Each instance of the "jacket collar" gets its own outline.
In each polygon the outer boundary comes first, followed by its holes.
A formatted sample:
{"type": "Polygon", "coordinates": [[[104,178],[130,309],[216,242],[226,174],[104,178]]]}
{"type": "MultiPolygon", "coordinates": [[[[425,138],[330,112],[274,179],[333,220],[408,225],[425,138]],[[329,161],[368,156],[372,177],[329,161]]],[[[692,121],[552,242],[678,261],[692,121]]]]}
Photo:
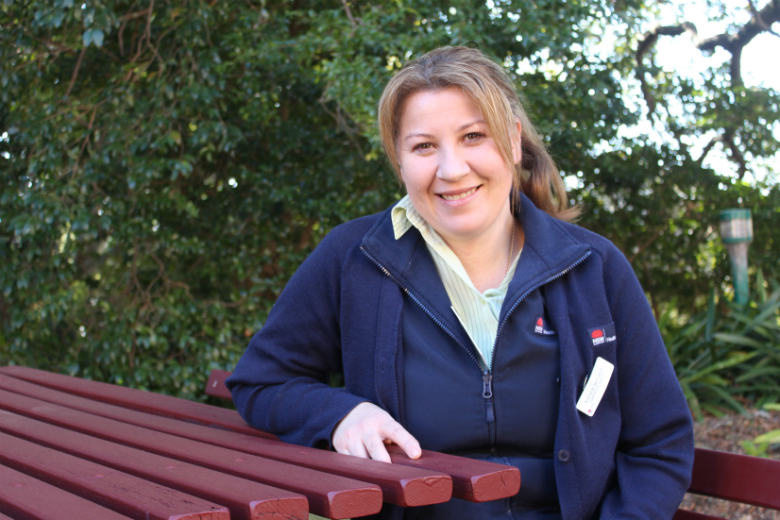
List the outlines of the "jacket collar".
{"type": "MultiPolygon", "coordinates": [[[[457,339],[465,345],[472,343],[451,309],[449,299],[423,238],[416,229],[411,229],[399,239],[395,240],[390,207],[363,238],[361,249],[408,294],[415,299],[457,339]]],[[[514,277],[509,286],[499,320],[500,324],[510,308],[528,293],[543,284],[564,274],[588,255],[590,247],[574,238],[566,229],[567,224],[551,217],[534,206],[530,199],[521,193],[519,207],[516,213],[525,235],[523,250],[517,265],[514,277]]]]}

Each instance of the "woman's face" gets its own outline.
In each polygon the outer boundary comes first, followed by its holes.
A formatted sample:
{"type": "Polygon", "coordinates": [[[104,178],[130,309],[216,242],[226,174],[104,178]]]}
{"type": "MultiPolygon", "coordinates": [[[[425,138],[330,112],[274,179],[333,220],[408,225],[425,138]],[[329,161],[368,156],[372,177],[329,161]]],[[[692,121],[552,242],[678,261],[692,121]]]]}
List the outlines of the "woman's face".
{"type": "MultiPolygon", "coordinates": [[[[437,91],[423,91],[413,94],[406,100],[399,127],[398,156],[402,178],[414,207],[429,224],[449,243],[479,239],[492,233],[506,233],[511,224],[510,195],[512,184],[512,173],[507,167],[479,109],[460,89],[451,88],[437,91]]],[[[520,161],[519,135],[520,126],[518,122],[513,147],[515,164],[520,161]]]]}

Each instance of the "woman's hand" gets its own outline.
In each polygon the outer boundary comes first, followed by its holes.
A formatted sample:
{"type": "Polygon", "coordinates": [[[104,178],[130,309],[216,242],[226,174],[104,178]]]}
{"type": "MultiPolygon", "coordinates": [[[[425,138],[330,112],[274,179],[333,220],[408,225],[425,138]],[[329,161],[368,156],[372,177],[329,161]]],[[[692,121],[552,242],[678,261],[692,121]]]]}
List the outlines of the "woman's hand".
{"type": "Polygon", "coordinates": [[[370,402],[363,402],[357,406],[339,422],[333,434],[333,445],[337,452],[345,454],[387,462],[392,462],[384,445],[393,443],[401,447],[408,456],[413,459],[419,458],[421,454],[421,449],[418,441],[385,411],[370,402]]]}

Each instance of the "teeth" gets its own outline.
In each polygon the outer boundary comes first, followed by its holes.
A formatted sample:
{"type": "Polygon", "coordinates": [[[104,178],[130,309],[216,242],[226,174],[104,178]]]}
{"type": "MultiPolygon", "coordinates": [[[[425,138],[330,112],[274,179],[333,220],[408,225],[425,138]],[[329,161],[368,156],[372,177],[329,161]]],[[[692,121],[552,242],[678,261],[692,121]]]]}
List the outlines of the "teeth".
{"type": "Polygon", "coordinates": [[[477,187],[475,187],[466,192],[461,193],[456,195],[446,195],[442,194],[441,197],[445,200],[449,201],[453,201],[461,199],[469,196],[474,193],[477,189],[477,187]]]}

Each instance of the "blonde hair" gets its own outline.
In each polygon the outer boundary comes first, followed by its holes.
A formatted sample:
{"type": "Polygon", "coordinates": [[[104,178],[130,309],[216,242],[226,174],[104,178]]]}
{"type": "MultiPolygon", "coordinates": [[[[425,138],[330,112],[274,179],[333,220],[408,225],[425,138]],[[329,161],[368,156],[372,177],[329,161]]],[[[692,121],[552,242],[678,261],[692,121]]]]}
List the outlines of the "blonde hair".
{"type": "Polygon", "coordinates": [[[400,179],[400,168],[397,152],[398,133],[406,99],[418,92],[458,88],[469,97],[483,115],[491,135],[508,167],[513,173],[513,202],[517,203],[517,189],[529,197],[536,206],[554,217],[564,220],[572,220],[580,213],[577,207],[569,208],[565,188],[557,168],[539,135],[531,123],[511,80],[502,68],[476,49],[464,47],[443,47],[432,51],[404,65],[399,72],[390,79],[379,101],[378,119],[381,141],[390,162],[400,179]],[[520,123],[522,159],[518,165],[514,164],[512,149],[517,119],[520,123]]]}

